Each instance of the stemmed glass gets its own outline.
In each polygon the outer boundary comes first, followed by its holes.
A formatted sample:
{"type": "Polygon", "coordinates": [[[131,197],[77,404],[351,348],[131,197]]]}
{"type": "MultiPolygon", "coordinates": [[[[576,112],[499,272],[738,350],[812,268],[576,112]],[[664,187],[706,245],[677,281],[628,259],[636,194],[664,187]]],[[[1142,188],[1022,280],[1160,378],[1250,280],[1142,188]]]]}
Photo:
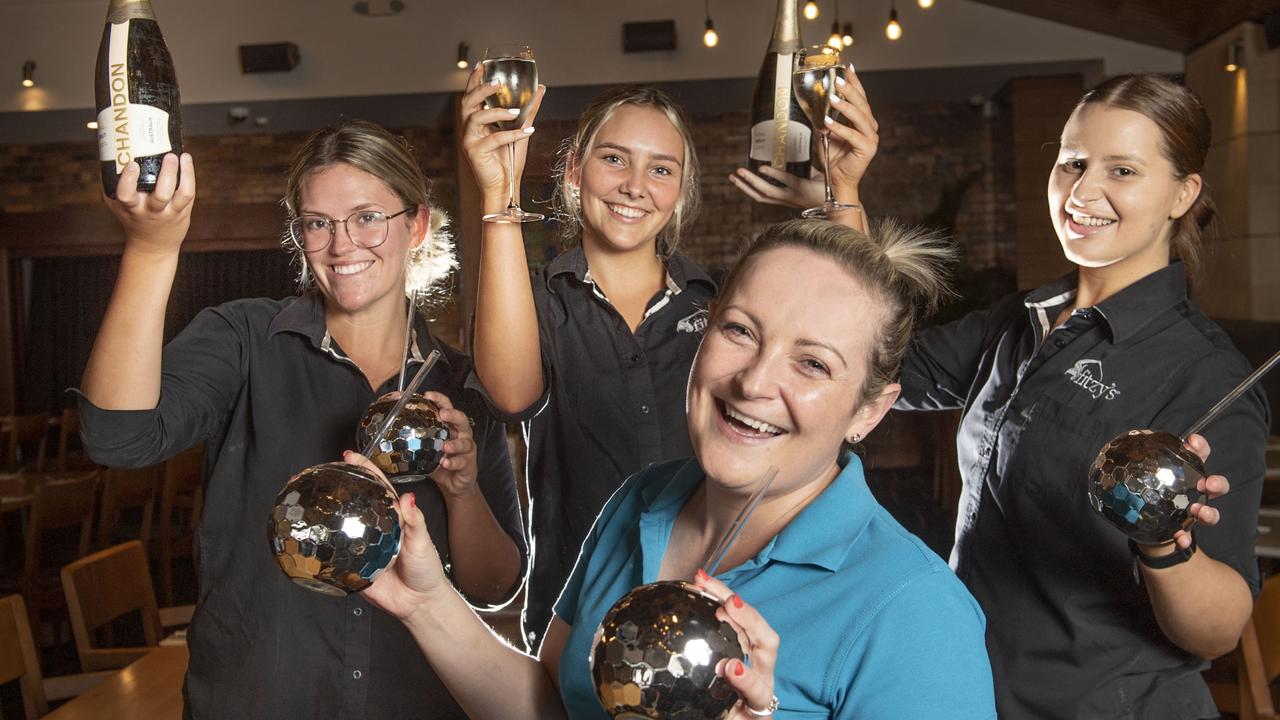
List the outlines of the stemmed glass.
{"type": "MultiPolygon", "coordinates": [[[[826,165],[830,165],[830,132],[827,128],[826,119],[838,122],[838,118],[831,112],[830,96],[834,89],[841,66],[839,51],[829,45],[813,45],[795,54],[792,78],[793,89],[799,104],[814,128],[822,137],[826,165]]],[[[836,202],[833,196],[830,179],[830,167],[824,167],[825,202],[820,206],[804,210],[801,215],[806,218],[828,218],[838,210],[861,209],[856,205],[836,202]]]]}
{"type": "MultiPolygon", "coordinates": [[[[496,81],[495,93],[486,100],[486,108],[519,109],[519,114],[512,119],[496,122],[500,130],[516,130],[523,126],[536,96],[538,83],[537,68],[532,49],[528,45],[508,44],[487,47],[482,63],[483,82],[490,85],[496,81]]],[[[509,206],[503,211],[482,216],[483,221],[505,223],[542,221],[545,215],[524,211],[516,203],[516,152],[514,143],[508,145],[510,164],[508,173],[509,185],[509,206]]]]}

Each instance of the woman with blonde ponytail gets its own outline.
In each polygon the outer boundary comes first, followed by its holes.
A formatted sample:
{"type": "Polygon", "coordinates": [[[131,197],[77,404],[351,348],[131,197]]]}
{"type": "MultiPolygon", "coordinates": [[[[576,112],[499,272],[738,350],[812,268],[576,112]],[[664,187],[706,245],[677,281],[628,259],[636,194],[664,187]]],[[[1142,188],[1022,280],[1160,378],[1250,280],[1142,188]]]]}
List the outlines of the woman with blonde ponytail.
{"type": "Polygon", "coordinates": [[[354,443],[356,427],[372,400],[396,388],[401,371],[411,375],[433,349],[443,354],[423,385],[451,432],[440,467],[429,479],[403,485],[426,515],[424,525],[460,591],[479,606],[502,604],[516,592],[522,573],[525,544],[503,427],[486,414],[479,393],[465,388],[471,360],[431,336],[425,317],[409,310],[406,291],[430,302],[456,263],[440,212],[432,206],[426,179],[404,140],[371,123],[352,121],[315,132],[300,148],[288,173],[284,203],[291,217],[285,241],[299,268],[301,295],[283,299],[247,298],[204,310],[170,343],[162,346],[166,305],[194,197],[195,174],[190,156],[183,156],[180,183],[177,157],[167,157],[155,193],[136,193],[137,165],[123,173],[117,200],[106,202],[126,230],[119,277],[84,376],[81,406],[84,443],[97,462],[115,467],[155,464],[187,448],[204,442],[206,464],[203,519],[198,530],[199,590],[189,638],[190,664],[184,691],[187,717],[308,718],[325,716],[465,718],[464,714],[396,623],[357,595],[335,600],[292,584],[271,559],[265,529],[279,489],[294,473],[334,458],[354,443]]]}
{"type": "Polygon", "coordinates": [[[708,326],[687,386],[687,426],[695,456],[656,464],[630,477],[606,504],[582,547],[578,562],[561,594],[537,660],[497,641],[443,579],[440,564],[413,508],[405,512],[404,550],[393,570],[380,577],[365,595],[407,624],[432,666],[473,718],[606,719],[588,668],[593,636],[607,610],[634,586],[660,580],[687,580],[722,600],[724,618],[736,628],[749,661],[722,661],[716,669],[741,698],[731,718],[910,718],[914,720],[992,719],[995,712],[980,609],[940,558],[907,532],[878,504],[866,486],[860,459],[846,448],[871,433],[898,396],[897,369],[917,319],[946,292],[945,268],[954,251],[935,236],[886,223],[868,236],[832,222],[805,220],[772,226],[747,246],[709,312],[708,326]],[[772,467],[778,472],[713,577],[700,567],[772,467]]]}

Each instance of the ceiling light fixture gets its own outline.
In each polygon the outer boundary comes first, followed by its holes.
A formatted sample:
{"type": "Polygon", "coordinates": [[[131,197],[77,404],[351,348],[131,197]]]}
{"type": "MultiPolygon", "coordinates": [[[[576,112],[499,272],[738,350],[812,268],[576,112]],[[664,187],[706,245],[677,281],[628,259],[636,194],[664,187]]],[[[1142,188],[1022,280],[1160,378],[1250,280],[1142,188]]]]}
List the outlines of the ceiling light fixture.
{"type": "Polygon", "coordinates": [[[1243,65],[1243,49],[1241,41],[1234,41],[1227,46],[1227,61],[1224,68],[1226,72],[1233,73],[1238,71],[1243,65]]]}
{"type": "Polygon", "coordinates": [[[806,19],[810,20],[814,20],[819,16],[820,12],[819,6],[815,0],[808,0],[803,7],[803,14],[806,19]]]}
{"type": "Polygon", "coordinates": [[[891,7],[889,15],[889,20],[885,28],[885,34],[888,39],[892,41],[898,40],[902,35],[903,29],[898,19],[898,15],[896,9],[896,4],[891,0],[891,7]]]}
{"type": "Polygon", "coordinates": [[[36,63],[30,59],[24,62],[22,69],[22,87],[29,88],[34,87],[35,83],[34,78],[34,72],[36,67],[36,63]]]}
{"type": "Polygon", "coordinates": [[[456,65],[458,69],[466,69],[470,66],[469,57],[469,43],[462,41],[458,43],[457,52],[457,56],[456,65]]]}

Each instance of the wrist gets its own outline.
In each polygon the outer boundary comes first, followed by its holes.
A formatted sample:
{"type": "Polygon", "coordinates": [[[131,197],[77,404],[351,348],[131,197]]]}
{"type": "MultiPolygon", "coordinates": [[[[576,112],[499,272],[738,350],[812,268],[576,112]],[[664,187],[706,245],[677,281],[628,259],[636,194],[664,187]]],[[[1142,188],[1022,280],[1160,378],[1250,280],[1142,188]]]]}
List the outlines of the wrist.
{"type": "Polygon", "coordinates": [[[1129,543],[1131,552],[1138,563],[1150,569],[1164,569],[1187,562],[1198,551],[1194,536],[1191,534],[1191,544],[1185,549],[1179,548],[1175,542],[1152,545],[1139,544],[1130,539],[1129,543]]]}

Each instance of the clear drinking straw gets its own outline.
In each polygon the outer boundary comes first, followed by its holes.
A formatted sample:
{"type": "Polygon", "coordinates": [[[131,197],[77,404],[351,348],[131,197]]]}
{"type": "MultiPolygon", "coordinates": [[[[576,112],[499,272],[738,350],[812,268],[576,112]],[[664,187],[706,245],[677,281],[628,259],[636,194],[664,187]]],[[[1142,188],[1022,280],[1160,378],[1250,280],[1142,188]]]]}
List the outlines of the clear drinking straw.
{"type": "Polygon", "coordinates": [[[409,303],[402,358],[397,386],[398,391],[403,392],[404,386],[404,382],[413,331],[413,322],[415,315],[417,295],[417,289],[415,288],[409,292],[408,298],[409,303]]]}
{"type": "Polygon", "coordinates": [[[370,439],[361,452],[366,457],[370,457],[377,448],[383,436],[395,422],[409,400],[419,387],[429,371],[437,361],[441,354],[439,350],[433,350],[410,381],[408,387],[402,392],[396,402],[386,415],[376,431],[370,435],[370,439]]]}
{"type": "Polygon", "coordinates": [[[707,574],[713,576],[725,557],[728,551],[741,532],[746,523],[756,509],[779,472],[778,466],[771,466],[760,479],[756,480],[756,488],[715,548],[711,552],[707,559],[702,566],[707,574]]]}

